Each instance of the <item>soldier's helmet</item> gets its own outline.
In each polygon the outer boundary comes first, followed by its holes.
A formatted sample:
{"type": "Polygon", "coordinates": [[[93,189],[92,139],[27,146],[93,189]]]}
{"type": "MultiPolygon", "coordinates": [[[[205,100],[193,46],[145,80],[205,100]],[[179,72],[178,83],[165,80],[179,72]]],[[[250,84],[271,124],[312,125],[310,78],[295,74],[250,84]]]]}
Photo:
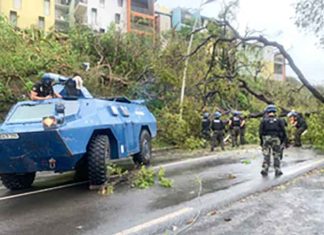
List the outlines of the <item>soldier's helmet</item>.
{"type": "Polygon", "coordinates": [[[233,111],[233,116],[239,116],[241,113],[238,111],[233,111]]]}
{"type": "Polygon", "coordinates": [[[219,112],[215,112],[214,114],[215,118],[219,118],[223,115],[219,112]]]}
{"type": "Polygon", "coordinates": [[[42,78],[41,81],[44,86],[49,87],[53,84],[51,83],[55,80],[53,78],[45,74],[42,78]]]}
{"type": "Polygon", "coordinates": [[[268,105],[265,110],[266,113],[273,113],[271,112],[276,113],[277,111],[277,109],[275,105],[271,104],[272,105],[268,105]]]}
{"type": "Polygon", "coordinates": [[[208,112],[204,112],[203,114],[203,118],[206,119],[210,118],[209,117],[209,113],[208,112]]]}
{"type": "Polygon", "coordinates": [[[292,111],[288,113],[287,116],[288,118],[292,117],[296,117],[297,115],[298,114],[294,111],[292,111]]]}

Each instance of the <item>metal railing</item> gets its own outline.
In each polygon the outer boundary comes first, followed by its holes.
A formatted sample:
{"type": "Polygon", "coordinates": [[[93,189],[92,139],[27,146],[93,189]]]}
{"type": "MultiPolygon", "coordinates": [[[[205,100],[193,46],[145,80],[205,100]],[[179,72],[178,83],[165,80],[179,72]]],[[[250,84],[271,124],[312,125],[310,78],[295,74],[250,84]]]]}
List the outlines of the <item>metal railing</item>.
{"type": "Polygon", "coordinates": [[[70,4],[70,0],[55,0],[55,4],[58,5],[62,5],[69,6],[70,4]]]}
{"type": "Polygon", "coordinates": [[[84,4],[88,4],[88,0],[76,0],[75,5],[76,5],[80,3],[84,4]]]}
{"type": "Polygon", "coordinates": [[[65,14],[61,12],[57,11],[56,10],[55,19],[62,22],[68,22],[69,20],[69,14],[65,14]]]}
{"type": "Polygon", "coordinates": [[[148,33],[154,33],[155,30],[153,26],[150,26],[136,23],[132,22],[131,25],[131,29],[133,30],[140,31],[148,33]]]}

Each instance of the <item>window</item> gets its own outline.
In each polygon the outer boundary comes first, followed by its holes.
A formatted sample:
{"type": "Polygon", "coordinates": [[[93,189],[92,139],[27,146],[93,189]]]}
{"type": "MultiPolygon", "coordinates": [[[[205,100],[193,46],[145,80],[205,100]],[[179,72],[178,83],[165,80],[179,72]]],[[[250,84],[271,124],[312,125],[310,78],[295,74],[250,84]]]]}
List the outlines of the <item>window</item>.
{"type": "Polygon", "coordinates": [[[9,18],[10,22],[13,26],[17,26],[17,12],[13,11],[10,11],[10,15],[9,18]]]}
{"type": "Polygon", "coordinates": [[[274,69],[274,73],[277,74],[283,74],[283,65],[281,64],[276,64],[275,62],[274,69]]]}
{"type": "Polygon", "coordinates": [[[105,33],[105,29],[101,28],[99,30],[100,33],[105,33]]]}
{"type": "Polygon", "coordinates": [[[142,8],[147,9],[149,8],[149,2],[151,1],[147,0],[138,0],[134,1],[131,1],[132,7],[138,8],[142,8]]]}
{"type": "Polygon", "coordinates": [[[105,0],[100,0],[100,7],[104,8],[105,6],[105,0]]]}
{"type": "Polygon", "coordinates": [[[93,8],[91,10],[91,21],[92,25],[96,25],[97,23],[97,9],[93,8]]]}
{"type": "MultiPolygon", "coordinates": [[[[71,1],[72,0],[56,0],[56,4],[69,5],[71,1]]],[[[82,2],[85,0],[81,1],[83,0],[78,0],[82,2]]]]}
{"type": "Polygon", "coordinates": [[[116,13],[115,16],[115,22],[116,24],[120,24],[121,16],[120,14],[116,13]]]}
{"type": "Polygon", "coordinates": [[[50,0],[44,0],[44,14],[45,16],[49,16],[50,14],[50,0]]]}
{"type": "MultiPolygon", "coordinates": [[[[52,102],[48,104],[28,105],[22,105],[17,107],[14,111],[12,115],[9,119],[9,123],[26,122],[36,122],[41,121],[43,117],[55,115],[55,106],[52,102]]],[[[79,110],[79,106],[80,106],[78,101],[64,101],[63,103],[65,107],[65,116],[69,116],[77,114],[79,110]]]]}
{"type": "Polygon", "coordinates": [[[12,123],[17,122],[36,121],[41,121],[43,117],[50,116],[54,114],[54,105],[52,104],[40,104],[42,105],[38,105],[32,106],[24,105],[17,107],[12,116],[10,117],[9,122],[12,123]]]}
{"type": "Polygon", "coordinates": [[[123,0],[116,0],[118,1],[118,5],[119,7],[123,7],[123,0]]]}
{"type": "Polygon", "coordinates": [[[23,0],[13,0],[13,8],[18,10],[21,9],[21,1],[23,0]]]}
{"type": "Polygon", "coordinates": [[[38,20],[38,27],[39,29],[44,31],[45,29],[45,18],[43,17],[39,17],[38,20]]]}

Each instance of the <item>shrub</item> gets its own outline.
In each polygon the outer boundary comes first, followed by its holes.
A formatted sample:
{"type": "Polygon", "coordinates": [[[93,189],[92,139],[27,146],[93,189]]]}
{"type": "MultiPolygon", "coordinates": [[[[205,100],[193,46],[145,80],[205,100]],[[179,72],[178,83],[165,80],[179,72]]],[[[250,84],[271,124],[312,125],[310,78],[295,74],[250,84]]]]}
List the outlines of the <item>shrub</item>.
{"type": "Polygon", "coordinates": [[[246,128],[245,139],[248,144],[258,144],[259,142],[259,129],[260,121],[262,120],[256,119],[247,119],[246,122],[246,128]]]}
{"type": "Polygon", "coordinates": [[[306,134],[303,136],[303,140],[305,141],[309,141],[315,148],[322,150],[324,150],[324,122],[323,124],[324,116],[324,111],[322,111],[318,114],[315,114],[306,119],[308,125],[308,129],[306,134]]]}

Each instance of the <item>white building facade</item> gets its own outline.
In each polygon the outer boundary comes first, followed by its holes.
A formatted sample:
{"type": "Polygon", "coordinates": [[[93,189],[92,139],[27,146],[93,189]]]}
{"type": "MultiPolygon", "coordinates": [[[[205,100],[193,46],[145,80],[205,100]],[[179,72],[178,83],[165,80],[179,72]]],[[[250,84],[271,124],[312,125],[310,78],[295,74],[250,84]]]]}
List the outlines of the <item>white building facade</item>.
{"type": "Polygon", "coordinates": [[[155,31],[154,4],[155,0],[72,0],[71,4],[73,6],[74,23],[86,25],[98,32],[105,32],[113,23],[120,32],[133,32],[141,34],[145,34],[154,35],[155,31]]]}
{"type": "Polygon", "coordinates": [[[74,13],[75,19],[75,23],[82,24],[86,25],[90,27],[94,30],[100,32],[106,32],[109,27],[113,24],[117,27],[116,28],[124,32],[126,31],[127,27],[127,0],[76,0],[74,13]]]}

